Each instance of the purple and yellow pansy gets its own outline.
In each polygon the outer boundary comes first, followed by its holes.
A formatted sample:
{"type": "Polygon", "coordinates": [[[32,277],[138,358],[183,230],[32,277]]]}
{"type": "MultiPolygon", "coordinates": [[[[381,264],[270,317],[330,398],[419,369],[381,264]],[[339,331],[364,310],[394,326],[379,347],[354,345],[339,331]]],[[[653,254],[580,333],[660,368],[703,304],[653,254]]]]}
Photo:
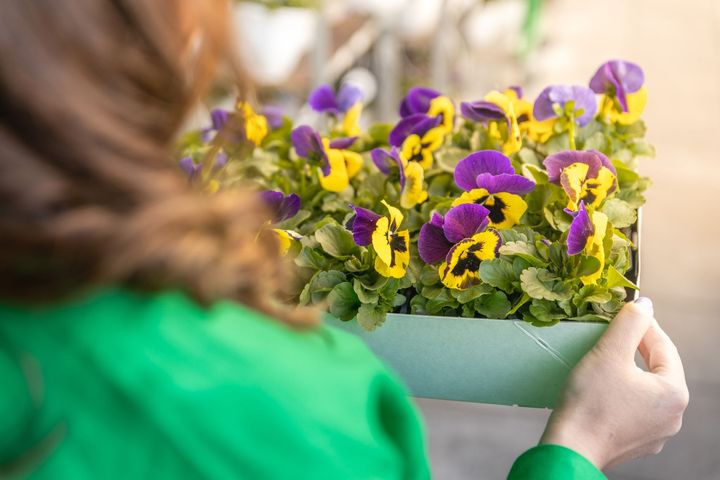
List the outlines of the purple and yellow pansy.
{"type": "Polygon", "coordinates": [[[634,63],[622,60],[612,60],[601,65],[590,81],[590,88],[596,93],[602,94],[601,101],[601,113],[614,122],[626,125],[632,124],[638,120],[643,112],[647,101],[647,90],[644,84],[644,74],[642,69],[634,63]]]}
{"type": "Polygon", "coordinates": [[[491,227],[502,229],[510,228],[517,224],[527,209],[527,205],[521,196],[531,192],[535,186],[534,182],[520,175],[516,174],[509,158],[499,152],[491,150],[486,150],[473,153],[461,160],[456,167],[454,173],[455,184],[465,191],[452,204],[453,206],[470,203],[484,206],[489,212],[488,216],[491,227]]]}
{"type": "Polygon", "coordinates": [[[438,274],[441,281],[446,287],[454,289],[465,289],[480,283],[479,268],[482,261],[496,258],[502,241],[497,231],[487,228],[490,223],[489,210],[481,205],[469,203],[452,207],[444,216],[434,213],[430,221],[422,226],[418,239],[418,252],[425,263],[432,264],[441,262],[438,268],[438,274]]]}
{"type": "Polygon", "coordinates": [[[439,117],[440,121],[437,127],[449,133],[453,130],[455,110],[454,105],[450,99],[439,92],[425,87],[413,87],[408,92],[401,102],[399,110],[400,116],[404,118],[420,114],[435,118],[439,117]]]}
{"type": "Polygon", "coordinates": [[[409,162],[401,156],[396,147],[392,147],[389,151],[379,148],[371,150],[371,158],[380,171],[387,175],[393,175],[397,173],[401,189],[400,204],[402,208],[409,209],[426,201],[428,197],[424,184],[424,170],[418,162],[409,162]]]}
{"type": "Polygon", "coordinates": [[[372,246],[376,256],[374,266],[376,271],[382,276],[396,278],[404,278],[410,259],[409,245],[410,241],[408,229],[400,230],[404,217],[400,210],[384,201],[380,202],[388,209],[388,215],[383,216],[367,209],[351,205],[354,210],[354,214],[345,226],[352,231],[355,244],[362,246],[372,246]]]}
{"type": "Polygon", "coordinates": [[[548,156],[543,163],[547,171],[550,182],[562,186],[568,197],[568,203],[567,208],[573,211],[578,210],[578,206],[581,201],[594,208],[598,208],[607,197],[618,189],[616,169],[605,155],[594,150],[586,151],[563,151],[548,156]]]}
{"type": "Polygon", "coordinates": [[[342,116],[343,119],[339,129],[344,135],[351,136],[356,136],[360,134],[359,120],[362,112],[364,95],[360,88],[350,83],[344,83],[336,93],[330,85],[325,84],[318,87],[312,91],[309,97],[308,102],[311,108],[317,112],[329,114],[336,118],[342,116]]]}
{"type": "MultiPolygon", "coordinates": [[[[272,217],[269,221],[270,224],[277,224],[293,217],[298,213],[301,205],[300,197],[296,194],[292,193],[286,196],[282,192],[278,191],[267,190],[260,193],[260,197],[270,213],[272,217]]],[[[287,254],[293,242],[298,240],[303,237],[295,231],[276,228],[272,228],[278,239],[281,255],[287,254]]]]}
{"type": "Polygon", "coordinates": [[[533,114],[536,120],[542,121],[565,116],[572,119],[577,125],[582,126],[586,125],[595,115],[597,111],[597,105],[594,92],[588,87],[573,85],[553,85],[545,88],[540,94],[536,100],[533,107],[533,114]]]}
{"type": "Polygon", "coordinates": [[[291,134],[292,142],[298,156],[309,160],[310,164],[318,168],[318,176],[321,186],[326,190],[334,192],[340,192],[349,186],[349,180],[357,174],[363,165],[363,161],[361,155],[348,149],[355,143],[356,137],[330,139],[322,138],[319,133],[306,124],[294,129],[291,134]]]}
{"type": "Polygon", "coordinates": [[[400,120],[389,134],[389,145],[398,148],[401,156],[407,162],[417,162],[425,171],[433,166],[434,152],[442,146],[446,133],[440,126],[442,120],[439,116],[431,117],[424,114],[414,114],[400,120]]]}
{"type": "Polygon", "coordinates": [[[604,213],[597,211],[589,211],[586,207],[584,201],[580,201],[577,211],[566,210],[573,218],[568,231],[567,242],[568,255],[584,254],[596,258],[599,262],[599,266],[596,271],[580,278],[584,285],[595,284],[600,278],[604,269],[605,261],[604,240],[608,226],[608,218],[604,213]]]}
{"type": "Polygon", "coordinates": [[[491,91],[481,101],[467,102],[461,103],[461,112],[464,117],[473,121],[487,124],[489,135],[502,143],[503,152],[508,156],[517,152],[522,148],[522,132],[527,130],[532,119],[532,105],[522,98],[522,90],[518,87],[510,87],[503,91],[491,91]],[[499,127],[502,123],[506,127],[503,133],[499,127]]]}

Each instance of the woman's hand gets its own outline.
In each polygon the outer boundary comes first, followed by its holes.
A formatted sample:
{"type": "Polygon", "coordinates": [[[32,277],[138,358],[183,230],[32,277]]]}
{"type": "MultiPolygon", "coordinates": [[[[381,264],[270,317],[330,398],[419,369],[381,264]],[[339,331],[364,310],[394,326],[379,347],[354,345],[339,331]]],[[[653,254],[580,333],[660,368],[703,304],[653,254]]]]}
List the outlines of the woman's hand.
{"type": "Polygon", "coordinates": [[[572,449],[583,455],[601,469],[632,459],[660,452],[666,441],[680,430],[689,396],[681,360],[675,346],[653,317],[652,301],[641,297],[634,303],[626,305],[613,321],[597,344],[581,361],[572,372],[559,405],[551,416],[540,443],[559,444],[572,449]],[[649,371],[644,371],[635,365],[634,356],[638,348],[649,371]]]}

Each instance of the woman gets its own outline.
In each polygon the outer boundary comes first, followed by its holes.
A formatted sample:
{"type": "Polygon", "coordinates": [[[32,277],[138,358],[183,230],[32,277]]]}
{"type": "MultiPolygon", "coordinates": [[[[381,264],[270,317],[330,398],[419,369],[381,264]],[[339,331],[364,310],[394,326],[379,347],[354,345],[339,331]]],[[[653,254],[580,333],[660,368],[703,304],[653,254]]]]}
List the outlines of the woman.
{"type": "MultiPolygon", "coordinates": [[[[255,196],[244,191],[205,196],[191,189],[171,160],[173,141],[186,115],[206,91],[218,62],[228,58],[227,4],[218,0],[6,0],[0,3],[0,329],[0,474],[48,478],[308,478],[312,479],[423,478],[430,477],[421,424],[405,390],[357,340],[319,324],[317,312],[284,309],[272,300],[283,284],[285,271],[272,242],[257,242],[254,236],[266,217],[255,196]]],[[[560,407],[553,413],[540,444],[516,460],[510,478],[603,478],[600,468],[658,450],[678,430],[688,398],[681,363],[671,342],[653,319],[650,301],[628,305],[572,375],[560,407]],[[638,345],[650,371],[637,370],[632,359],[638,345]]]]}

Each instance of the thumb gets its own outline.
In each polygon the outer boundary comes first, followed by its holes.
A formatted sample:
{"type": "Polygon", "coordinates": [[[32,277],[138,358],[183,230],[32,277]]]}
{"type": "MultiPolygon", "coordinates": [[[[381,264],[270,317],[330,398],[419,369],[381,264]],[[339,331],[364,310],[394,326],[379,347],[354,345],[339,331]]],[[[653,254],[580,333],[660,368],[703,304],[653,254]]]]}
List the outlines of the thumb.
{"type": "Polygon", "coordinates": [[[597,346],[602,350],[609,351],[628,359],[633,360],[636,351],[646,333],[652,324],[654,315],[652,303],[650,299],[645,297],[640,297],[635,302],[626,304],[623,308],[611,322],[607,330],[598,342],[597,346]]]}

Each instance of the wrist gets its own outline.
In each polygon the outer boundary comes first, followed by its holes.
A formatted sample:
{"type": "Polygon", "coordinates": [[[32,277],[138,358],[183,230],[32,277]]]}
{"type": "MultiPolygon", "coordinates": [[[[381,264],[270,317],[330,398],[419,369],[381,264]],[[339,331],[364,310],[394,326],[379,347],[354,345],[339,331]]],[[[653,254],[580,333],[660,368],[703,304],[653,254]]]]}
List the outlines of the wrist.
{"type": "Polygon", "coordinates": [[[584,432],[592,430],[575,429],[570,426],[569,422],[555,421],[552,416],[539,442],[540,445],[549,444],[562,446],[570,449],[583,456],[597,468],[601,470],[607,465],[608,461],[603,449],[596,440],[597,432],[592,435],[588,435],[584,432]]]}

